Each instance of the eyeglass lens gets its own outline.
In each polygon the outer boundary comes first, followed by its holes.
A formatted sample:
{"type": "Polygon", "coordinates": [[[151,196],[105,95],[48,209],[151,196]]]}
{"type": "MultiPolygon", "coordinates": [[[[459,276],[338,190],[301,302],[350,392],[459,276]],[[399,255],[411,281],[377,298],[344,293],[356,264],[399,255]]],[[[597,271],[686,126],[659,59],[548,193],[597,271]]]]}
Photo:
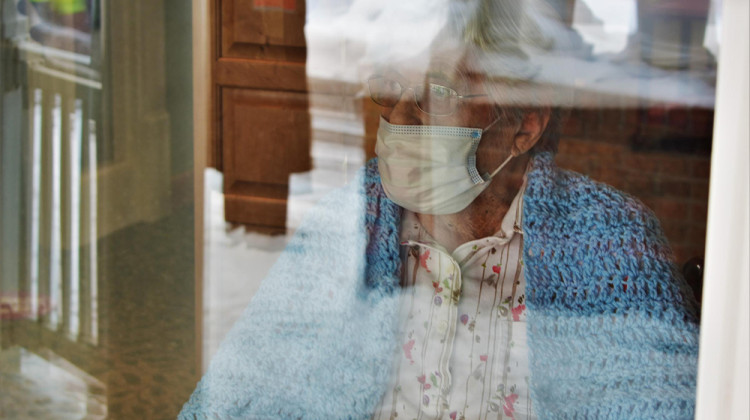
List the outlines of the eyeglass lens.
{"type": "MultiPolygon", "coordinates": [[[[431,115],[448,115],[455,111],[458,101],[458,95],[456,91],[449,87],[434,83],[417,84],[413,88],[415,101],[420,110],[431,115]]],[[[372,100],[381,106],[392,107],[398,103],[403,93],[404,87],[396,80],[383,77],[374,77],[369,79],[368,83],[372,100]]]]}

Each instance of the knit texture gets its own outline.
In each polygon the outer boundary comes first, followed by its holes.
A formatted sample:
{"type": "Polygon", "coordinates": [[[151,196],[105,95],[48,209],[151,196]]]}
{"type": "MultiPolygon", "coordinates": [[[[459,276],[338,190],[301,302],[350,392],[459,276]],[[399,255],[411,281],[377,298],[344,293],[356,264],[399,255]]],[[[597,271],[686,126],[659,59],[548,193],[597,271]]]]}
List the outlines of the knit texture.
{"type": "MultiPolygon", "coordinates": [[[[693,418],[698,344],[697,307],[671,259],[671,252],[654,215],[635,199],[585,177],[556,167],[550,154],[534,156],[524,197],[524,266],[526,279],[532,396],[537,414],[543,419],[588,418],[632,419],[693,418]]],[[[384,196],[375,160],[371,160],[355,182],[321,201],[310,213],[272,269],[246,311],[231,330],[180,415],[180,419],[367,419],[389,384],[390,361],[398,339],[399,232],[401,209],[384,196]]]]}
{"type": "Polygon", "coordinates": [[[224,339],[203,378],[179,415],[179,419],[368,419],[375,408],[389,380],[389,367],[396,340],[398,306],[400,209],[389,201],[385,202],[376,169],[366,175],[371,182],[363,182],[364,172],[349,186],[324,198],[310,212],[272,268],[248,307],[224,339]]]}
{"type": "Polygon", "coordinates": [[[594,182],[584,176],[556,168],[551,154],[542,154],[533,160],[524,201],[524,256],[527,284],[528,322],[532,393],[535,409],[541,418],[652,419],[693,419],[698,343],[697,306],[690,290],[676,268],[671,251],[655,216],[639,201],[604,184],[594,182]]]}

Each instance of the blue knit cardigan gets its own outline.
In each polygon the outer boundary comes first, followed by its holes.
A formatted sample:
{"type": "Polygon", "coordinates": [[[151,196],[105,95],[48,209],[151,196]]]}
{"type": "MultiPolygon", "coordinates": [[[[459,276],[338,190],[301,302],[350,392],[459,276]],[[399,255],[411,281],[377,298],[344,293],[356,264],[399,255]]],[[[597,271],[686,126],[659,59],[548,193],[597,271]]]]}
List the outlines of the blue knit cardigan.
{"type": "MultiPolygon", "coordinates": [[[[532,159],[523,206],[524,266],[526,276],[532,400],[541,419],[687,419],[693,417],[698,341],[697,305],[672,261],[671,251],[654,215],[635,199],[585,177],[556,167],[550,154],[539,154],[532,159]]],[[[388,386],[391,362],[397,342],[400,267],[399,248],[400,208],[384,196],[376,163],[373,159],[353,184],[325,198],[313,209],[272,268],[252,302],[228,334],[180,415],[179,419],[368,419],[388,386]]]]}

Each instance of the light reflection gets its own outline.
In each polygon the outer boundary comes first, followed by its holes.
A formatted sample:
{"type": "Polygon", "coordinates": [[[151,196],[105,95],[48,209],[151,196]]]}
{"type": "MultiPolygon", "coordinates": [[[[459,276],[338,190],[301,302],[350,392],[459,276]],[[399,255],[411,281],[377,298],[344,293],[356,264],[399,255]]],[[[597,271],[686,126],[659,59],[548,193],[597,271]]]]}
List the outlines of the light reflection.
{"type": "Polygon", "coordinates": [[[70,114],[70,138],[69,142],[70,150],[69,174],[70,190],[69,210],[70,220],[70,288],[68,314],[68,323],[69,333],[74,339],[78,336],[80,328],[80,256],[79,252],[80,238],[80,208],[81,158],[82,114],[82,102],[79,98],[75,103],[74,113],[70,114]]]}
{"type": "Polygon", "coordinates": [[[57,93],[54,97],[54,106],[52,112],[52,153],[50,165],[52,170],[51,181],[51,188],[52,196],[50,209],[51,213],[50,256],[50,300],[51,308],[48,323],[52,329],[57,329],[61,320],[62,314],[61,298],[62,294],[62,258],[61,235],[61,139],[62,135],[61,118],[61,96],[57,93]]]}
{"type": "Polygon", "coordinates": [[[97,171],[96,122],[91,118],[88,122],[88,215],[89,272],[90,308],[89,314],[90,324],[90,339],[93,345],[98,343],[98,312],[97,301],[98,297],[97,280],[97,171]]]}
{"type": "MultiPolygon", "coordinates": [[[[9,67],[17,71],[0,81],[4,94],[0,109],[8,136],[2,138],[5,159],[17,160],[5,170],[0,189],[6,197],[19,193],[21,201],[5,199],[3,225],[12,227],[2,241],[10,247],[1,264],[9,276],[2,278],[2,333],[0,351],[0,418],[174,418],[194,376],[193,323],[167,325],[163,321],[193,318],[193,294],[190,282],[174,281],[180,287],[171,288],[173,278],[192,279],[193,248],[179,247],[179,257],[158,252],[177,242],[192,241],[193,217],[187,185],[179,191],[179,209],[166,206],[149,220],[141,221],[141,210],[151,202],[141,187],[147,176],[139,172],[147,155],[128,153],[141,140],[129,134],[149,131],[152,140],[164,145],[159,163],[164,165],[162,197],[168,203],[169,182],[189,171],[192,162],[185,162],[192,139],[192,127],[184,135],[170,134],[169,123],[186,127],[190,119],[177,104],[192,96],[181,84],[190,75],[190,36],[182,32],[191,30],[189,7],[165,17],[125,5],[112,13],[99,13],[100,1],[12,0],[0,6],[9,67]],[[129,109],[139,104],[117,100],[119,90],[102,85],[101,75],[122,57],[108,53],[108,24],[112,22],[120,44],[142,55],[177,51],[155,75],[179,82],[143,93],[145,101],[156,101],[165,110],[138,109],[141,118],[131,119],[129,109]],[[90,55],[65,36],[80,20],[61,19],[32,16],[33,10],[64,3],[85,4],[91,23],[91,45],[90,55]],[[130,16],[158,30],[142,49],[138,31],[131,31],[116,16],[130,16]],[[169,284],[168,299],[143,301],[136,292],[141,282],[150,288],[169,284]],[[107,197],[118,194],[125,185],[125,203],[136,215],[122,223],[120,216],[122,208],[107,197]],[[166,347],[190,349],[180,357],[160,357],[166,347]],[[102,313],[98,313],[98,272],[102,273],[102,313]],[[98,335],[98,314],[103,316],[103,336],[98,335]],[[188,40],[186,48],[177,48],[175,39],[188,40]],[[150,129],[153,115],[159,120],[156,132],[150,129]],[[176,157],[168,146],[181,144],[176,157]],[[142,265],[141,254],[154,259],[142,265]],[[132,242],[147,244],[134,251],[132,242]],[[179,163],[170,173],[170,161],[179,163]],[[25,4],[28,15],[19,11],[25,4]],[[106,195],[97,194],[103,185],[106,195]]],[[[123,74],[121,86],[128,92],[134,79],[123,74]]]]}
{"type": "Polygon", "coordinates": [[[29,252],[30,315],[33,320],[37,320],[39,315],[39,304],[38,300],[39,286],[39,248],[40,216],[41,174],[41,149],[42,127],[42,91],[39,89],[34,89],[32,125],[31,176],[31,210],[29,252]]]}
{"type": "Polygon", "coordinates": [[[4,384],[0,397],[0,413],[18,413],[33,407],[27,414],[33,413],[35,418],[76,419],[106,419],[108,414],[106,388],[102,382],[48,349],[42,349],[32,352],[22,347],[14,346],[0,352],[0,383],[4,384]]]}
{"type": "Polygon", "coordinates": [[[575,2],[572,27],[581,35],[584,40],[593,46],[592,54],[617,53],[626,48],[629,35],[637,31],[636,8],[636,0],[612,2],[606,2],[590,0],[575,2]]]}

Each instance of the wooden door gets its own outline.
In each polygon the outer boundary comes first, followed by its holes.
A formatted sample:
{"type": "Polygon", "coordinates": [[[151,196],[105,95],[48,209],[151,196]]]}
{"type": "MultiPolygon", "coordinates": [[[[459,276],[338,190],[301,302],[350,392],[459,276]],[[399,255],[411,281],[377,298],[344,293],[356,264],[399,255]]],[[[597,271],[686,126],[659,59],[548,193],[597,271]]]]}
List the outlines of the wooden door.
{"type": "Polygon", "coordinates": [[[251,225],[261,230],[280,230],[285,228],[288,178],[291,173],[307,171],[311,169],[310,146],[310,120],[308,109],[306,70],[306,47],[304,34],[305,8],[304,0],[214,0],[211,5],[212,63],[212,136],[209,164],[224,173],[225,217],[227,221],[251,225]]]}

